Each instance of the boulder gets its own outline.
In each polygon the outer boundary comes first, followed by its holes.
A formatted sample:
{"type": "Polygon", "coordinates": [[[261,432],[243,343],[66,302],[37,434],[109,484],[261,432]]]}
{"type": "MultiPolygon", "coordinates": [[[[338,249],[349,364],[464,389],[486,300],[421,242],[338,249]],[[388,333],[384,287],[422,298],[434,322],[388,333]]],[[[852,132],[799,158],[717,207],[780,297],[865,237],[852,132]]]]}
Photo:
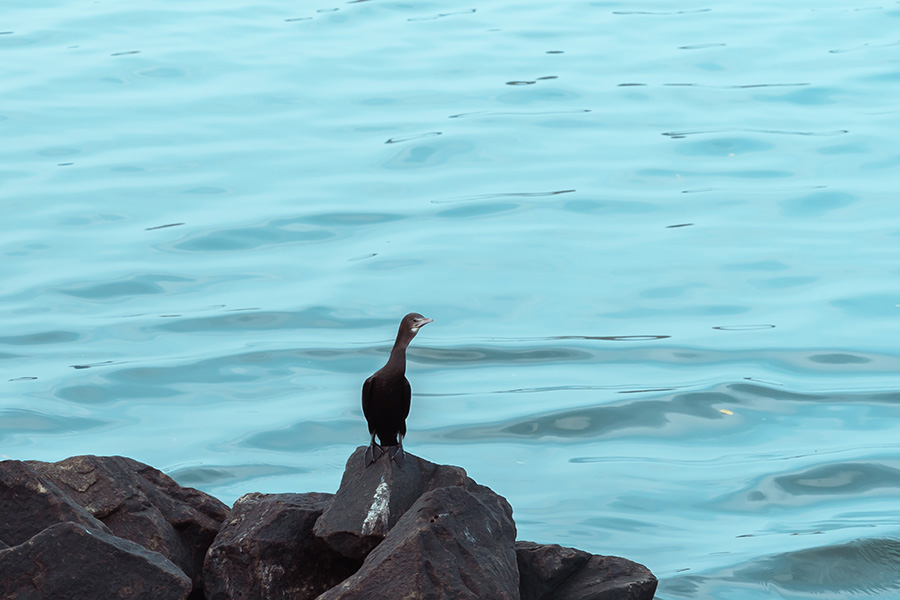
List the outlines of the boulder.
{"type": "Polygon", "coordinates": [[[623,558],[611,556],[592,555],[587,563],[568,579],[552,596],[553,600],[653,600],[657,586],[657,579],[646,567],[623,558]]]}
{"type": "Polygon", "coordinates": [[[160,471],[132,459],[118,456],[102,457],[88,455],[72,457],[55,463],[28,461],[28,465],[51,481],[91,514],[105,524],[114,535],[133,541],[150,550],[158,552],[176,564],[194,583],[196,597],[202,598],[202,573],[204,557],[228,511],[227,506],[215,498],[197,490],[180,486],[160,471]]]}
{"type": "Polygon", "coordinates": [[[21,544],[48,527],[65,522],[72,522],[100,531],[109,532],[106,526],[73,500],[49,480],[25,463],[17,460],[0,461],[0,537],[6,544],[13,545],[21,544]]]}
{"type": "Polygon", "coordinates": [[[408,453],[403,468],[384,457],[369,466],[364,465],[365,446],[356,449],[347,461],[340,486],[334,498],[315,525],[315,533],[337,552],[349,558],[360,560],[379,544],[410,507],[427,491],[448,486],[462,486],[472,490],[487,489],[471,480],[462,468],[435,464],[408,453]]]}
{"type": "Polygon", "coordinates": [[[331,590],[320,596],[319,600],[394,600],[400,598],[464,600],[468,599],[517,600],[519,596],[519,584],[514,541],[516,532],[510,505],[501,497],[481,485],[472,491],[461,485],[437,488],[422,495],[400,519],[381,543],[368,556],[358,572],[331,590]]]}
{"type": "Polygon", "coordinates": [[[526,541],[517,541],[515,545],[520,581],[520,600],[553,600],[555,591],[568,579],[588,562],[591,557],[591,553],[571,548],[567,548],[556,545],[543,545],[526,541]]]}
{"type": "Polygon", "coordinates": [[[313,534],[314,525],[333,495],[320,493],[292,494],[269,494],[249,493],[237,500],[207,554],[204,570],[206,600],[298,600],[313,599],[355,572],[361,566],[361,561],[350,560],[335,553],[313,534]]]}
{"type": "Polygon", "coordinates": [[[230,513],[224,504],[202,492],[180,486],[158,470],[124,457],[78,456],[57,463],[0,461],[0,598],[7,600],[57,600],[105,598],[171,600],[384,600],[397,598],[531,600],[651,600],[658,582],[646,567],[627,560],[558,546],[515,541],[516,529],[507,500],[469,478],[460,467],[438,465],[408,454],[403,468],[385,458],[366,468],[362,446],[350,456],[337,494],[247,494],[237,501],[230,513]]]}
{"type": "Polygon", "coordinates": [[[515,544],[520,578],[520,600],[652,600],[657,586],[657,580],[645,566],[618,557],[593,555],[580,550],[553,545],[543,545],[525,541],[520,541],[515,544]]]}
{"type": "Polygon", "coordinates": [[[150,551],[137,544],[95,529],[91,530],[71,521],[49,527],[21,544],[0,551],[0,596],[6,600],[77,600],[114,598],[124,600],[186,600],[191,590],[191,580],[171,562],[158,553],[150,551]]]}

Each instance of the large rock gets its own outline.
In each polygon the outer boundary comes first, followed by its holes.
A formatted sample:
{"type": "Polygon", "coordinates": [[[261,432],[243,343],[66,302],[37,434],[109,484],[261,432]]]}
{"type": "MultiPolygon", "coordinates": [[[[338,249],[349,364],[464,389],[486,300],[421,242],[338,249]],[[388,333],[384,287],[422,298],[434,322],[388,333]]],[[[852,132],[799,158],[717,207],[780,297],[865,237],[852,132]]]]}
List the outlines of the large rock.
{"type": "Polygon", "coordinates": [[[15,460],[0,461],[0,537],[6,544],[13,545],[21,544],[46,528],[64,522],[74,522],[100,531],[109,532],[106,526],[68,496],[48,479],[42,476],[28,464],[15,460]]]}
{"type": "Polygon", "coordinates": [[[587,552],[557,545],[543,545],[526,541],[517,541],[515,545],[520,581],[520,600],[553,600],[555,591],[569,578],[586,564],[592,555],[587,552]]]}
{"type": "Polygon", "coordinates": [[[360,567],[361,561],[350,560],[335,553],[313,534],[312,528],[334,494],[311,493],[303,494],[269,494],[249,493],[238,499],[207,554],[204,575],[207,600],[303,600],[315,598],[352,574],[360,567]]]}
{"type": "Polygon", "coordinates": [[[651,600],[656,592],[657,580],[645,566],[618,557],[593,555],[580,550],[553,545],[542,545],[532,542],[520,541],[515,544],[520,578],[520,600],[651,600]]]}
{"type": "Polygon", "coordinates": [[[150,550],[159,552],[174,563],[193,580],[195,588],[195,597],[202,597],[202,573],[204,557],[228,511],[226,505],[209,495],[194,489],[181,487],[170,478],[156,469],[132,459],[118,456],[100,457],[87,455],[73,457],[54,463],[28,461],[28,465],[55,484],[92,515],[101,521],[117,536],[133,541],[150,550]]]}
{"type": "Polygon", "coordinates": [[[519,585],[514,542],[516,532],[511,508],[505,500],[486,488],[468,489],[464,486],[439,487],[421,496],[391,530],[382,543],[371,552],[358,572],[331,590],[320,596],[319,600],[392,600],[410,598],[421,600],[466,600],[470,599],[515,600],[519,599],[519,585]]]}
{"type": "Polygon", "coordinates": [[[658,582],[651,572],[644,566],[620,557],[592,555],[589,561],[559,588],[553,597],[554,600],[650,600],[654,597],[658,582]]]}
{"type": "Polygon", "coordinates": [[[339,489],[333,500],[315,525],[315,533],[337,552],[351,559],[362,559],[379,544],[410,507],[427,491],[449,486],[462,486],[472,490],[487,490],[468,477],[462,468],[435,464],[408,453],[402,468],[385,456],[366,468],[364,461],[365,447],[360,447],[348,458],[339,489]]]}
{"type": "Polygon", "coordinates": [[[0,596],[5,600],[86,600],[90,599],[151,600],[185,600],[191,591],[191,581],[174,564],[158,553],[150,551],[134,543],[97,530],[90,530],[71,521],[49,527],[22,544],[0,551],[0,596]]]}

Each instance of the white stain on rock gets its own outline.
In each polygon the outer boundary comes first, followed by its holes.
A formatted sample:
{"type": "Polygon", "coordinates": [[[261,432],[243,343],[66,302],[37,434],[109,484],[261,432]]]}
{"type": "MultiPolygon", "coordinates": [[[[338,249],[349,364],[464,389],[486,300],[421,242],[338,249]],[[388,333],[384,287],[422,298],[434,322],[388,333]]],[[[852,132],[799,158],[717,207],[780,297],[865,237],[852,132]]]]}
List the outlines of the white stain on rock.
{"type": "Polygon", "coordinates": [[[386,531],[388,522],[389,512],[390,490],[383,474],[381,480],[375,491],[372,503],[362,525],[362,534],[367,535],[371,534],[380,526],[381,531],[386,531]]]}

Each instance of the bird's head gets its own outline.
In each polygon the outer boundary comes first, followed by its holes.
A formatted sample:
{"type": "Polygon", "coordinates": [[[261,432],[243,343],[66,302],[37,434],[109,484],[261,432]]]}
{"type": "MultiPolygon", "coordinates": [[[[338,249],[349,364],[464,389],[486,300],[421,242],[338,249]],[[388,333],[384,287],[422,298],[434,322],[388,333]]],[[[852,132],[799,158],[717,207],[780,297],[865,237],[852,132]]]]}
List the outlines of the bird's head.
{"type": "Polygon", "coordinates": [[[433,322],[433,319],[427,318],[418,313],[408,313],[403,319],[401,325],[401,329],[405,329],[414,335],[416,334],[421,327],[429,323],[433,322]]]}

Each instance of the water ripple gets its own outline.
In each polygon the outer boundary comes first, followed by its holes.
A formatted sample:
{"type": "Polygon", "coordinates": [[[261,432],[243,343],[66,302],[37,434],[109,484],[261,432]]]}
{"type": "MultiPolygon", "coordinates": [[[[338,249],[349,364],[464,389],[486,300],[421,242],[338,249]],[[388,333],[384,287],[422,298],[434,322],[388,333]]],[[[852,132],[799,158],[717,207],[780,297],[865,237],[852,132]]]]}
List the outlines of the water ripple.
{"type": "Polygon", "coordinates": [[[357,429],[359,423],[355,421],[340,421],[316,422],[302,421],[288,427],[257,432],[250,435],[236,443],[239,447],[260,449],[269,451],[292,452],[307,451],[346,442],[344,432],[357,429]]]}
{"type": "Polygon", "coordinates": [[[589,109],[575,109],[571,110],[559,110],[537,111],[481,111],[462,113],[451,115],[447,118],[467,118],[487,116],[525,116],[567,114],[589,113],[593,111],[589,109]]]}
{"type": "Polygon", "coordinates": [[[703,8],[701,9],[691,9],[672,11],[613,11],[612,14],[621,15],[660,15],[664,16],[669,15],[675,15],[694,14],[712,12],[712,8],[703,8]]]}
{"type": "Polygon", "coordinates": [[[661,134],[673,138],[682,138],[690,136],[724,133],[739,132],[760,133],[778,135],[792,135],[822,137],[828,137],[846,134],[849,130],[805,131],[779,130],[768,129],[742,128],[733,127],[735,128],[727,128],[703,130],[690,130],[667,132],[661,134]]]}
{"type": "Polygon", "coordinates": [[[436,204],[441,204],[462,202],[511,197],[516,198],[520,197],[527,198],[547,197],[576,192],[573,188],[572,189],[562,190],[542,192],[511,192],[501,193],[483,194],[443,200],[432,200],[431,203],[436,204]]]}
{"type": "Polygon", "coordinates": [[[471,9],[463,10],[445,13],[439,13],[433,16],[423,17],[415,17],[406,19],[411,22],[420,21],[424,21],[435,20],[447,17],[475,13],[477,9],[473,8],[471,9]]]}
{"type": "Polygon", "coordinates": [[[845,542],[819,546],[788,552],[768,554],[739,565],[700,575],[683,575],[661,579],[658,593],[660,597],[685,599],[738,597],[745,598],[779,597],[792,598],[820,598],[824,600],[842,600],[853,597],[895,597],[900,589],[900,540],[893,538],[860,538],[845,542]]]}
{"type": "MultiPolygon", "coordinates": [[[[744,406],[744,419],[750,418],[748,411],[752,411],[754,403],[761,399],[785,402],[843,404],[853,399],[873,404],[893,405],[900,402],[900,392],[893,391],[860,395],[837,393],[821,394],[805,392],[797,392],[749,383],[730,383],[720,385],[710,390],[682,392],[671,395],[610,403],[556,411],[549,411],[502,421],[435,431],[436,437],[457,440],[478,440],[498,443],[505,440],[554,438],[560,440],[596,439],[635,429],[657,429],[658,435],[681,436],[684,431],[684,420],[676,417],[685,416],[701,420],[692,427],[692,435],[696,437],[707,435],[729,435],[748,427],[743,421],[728,418],[744,406]],[[717,427],[711,429],[712,422],[717,422],[717,427]]],[[[629,393],[658,393],[678,388],[674,386],[667,388],[653,388],[633,390],[629,393]]],[[[560,389],[546,388],[532,391],[552,392],[560,389]]],[[[742,496],[754,496],[749,491],[742,496]]]]}
{"type": "Polygon", "coordinates": [[[24,433],[55,434],[66,434],[94,429],[108,425],[110,421],[92,418],[68,416],[52,415],[30,410],[20,409],[6,409],[0,411],[0,439],[24,433]]]}
{"type": "Polygon", "coordinates": [[[70,331],[47,331],[43,332],[10,336],[0,337],[0,344],[17,345],[48,345],[74,342],[82,339],[82,335],[78,333],[70,331]]]}
{"type": "Polygon", "coordinates": [[[228,335],[241,331],[254,331],[300,329],[369,329],[379,327],[386,327],[391,320],[380,318],[358,317],[337,317],[333,309],[325,307],[311,307],[302,310],[294,311],[267,311],[249,312],[183,319],[152,325],[152,329],[171,332],[190,333],[218,333],[228,335]]]}
{"type": "Polygon", "coordinates": [[[311,469],[275,464],[239,464],[235,465],[210,465],[182,467],[166,471],[168,475],[181,485],[190,487],[220,485],[236,482],[247,482],[261,478],[308,473],[311,469]]]}

